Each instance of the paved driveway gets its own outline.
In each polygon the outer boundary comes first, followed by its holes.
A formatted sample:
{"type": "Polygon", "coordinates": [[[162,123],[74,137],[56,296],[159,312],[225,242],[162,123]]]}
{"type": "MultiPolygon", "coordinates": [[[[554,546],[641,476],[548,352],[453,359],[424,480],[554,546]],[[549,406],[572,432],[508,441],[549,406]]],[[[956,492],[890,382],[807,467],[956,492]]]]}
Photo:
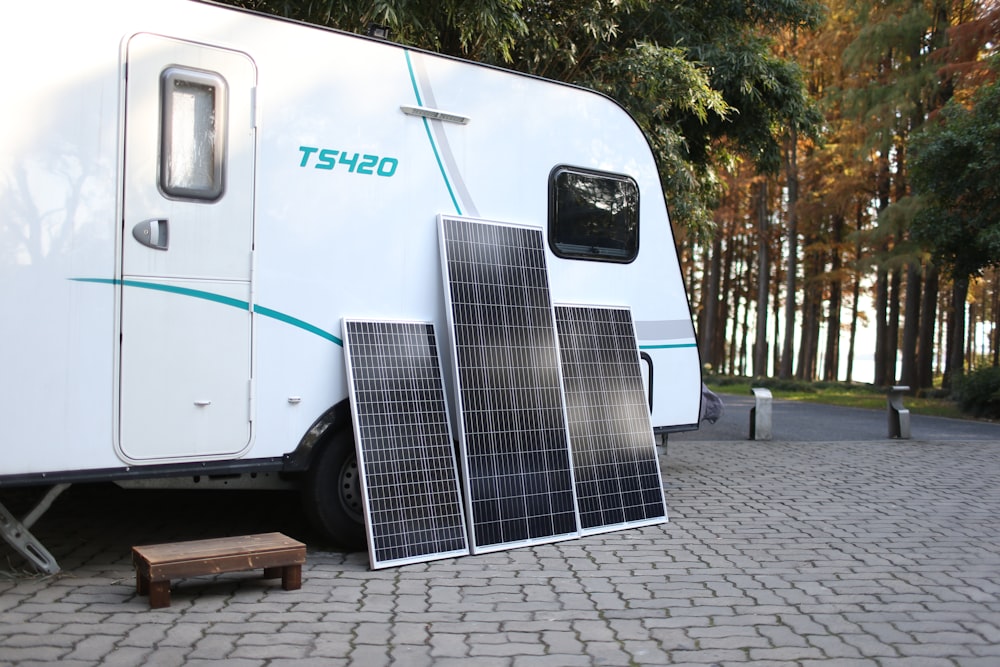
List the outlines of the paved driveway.
{"type": "MultiPolygon", "coordinates": [[[[884,439],[889,435],[887,410],[845,408],[805,402],[774,399],[772,408],[773,436],[775,440],[793,442],[864,441],[884,439]]],[[[1000,424],[981,421],[951,419],[911,413],[911,435],[914,440],[931,441],[981,440],[1000,441],[1000,424]]],[[[715,425],[704,422],[699,430],[671,435],[671,441],[746,441],[749,434],[749,413],[754,404],[753,396],[722,394],[725,407],[724,415],[715,425]]]]}
{"type": "MultiPolygon", "coordinates": [[[[128,550],[131,544],[275,530],[309,540],[293,498],[283,494],[127,492],[113,487],[73,487],[35,527],[66,570],[56,577],[0,576],[0,664],[195,665],[224,658],[234,665],[637,665],[1000,665],[1000,441],[875,441],[861,442],[672,442],[662,462],[670,515],[669,524],[497,553],[369,572],[366,555],[334,553],[311,545],[301,590],[287,592],[248,573],[179,581],[170,608],[152,611],[134,593],[128,550]]],[[[0,551],[0,562],[16,568],[16,558],[0,551]]]]}

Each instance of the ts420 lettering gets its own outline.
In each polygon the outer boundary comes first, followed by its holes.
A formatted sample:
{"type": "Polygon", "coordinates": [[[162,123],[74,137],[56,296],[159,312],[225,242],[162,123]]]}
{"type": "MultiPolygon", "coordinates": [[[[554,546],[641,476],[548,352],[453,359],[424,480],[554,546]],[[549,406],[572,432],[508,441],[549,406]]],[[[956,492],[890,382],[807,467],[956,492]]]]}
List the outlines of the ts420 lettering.
{"type": "Polygon", "coordinates": [[[300,167],[305,168],[309,167],[322,170],[332,170],[336,169],[364,175],[374,175],[384,177],[392,177],[395,173],[398,166],[398,159],[391,157],[382,157],[375,155],[307,146],[299,146],[301,156],[300,167]]]}

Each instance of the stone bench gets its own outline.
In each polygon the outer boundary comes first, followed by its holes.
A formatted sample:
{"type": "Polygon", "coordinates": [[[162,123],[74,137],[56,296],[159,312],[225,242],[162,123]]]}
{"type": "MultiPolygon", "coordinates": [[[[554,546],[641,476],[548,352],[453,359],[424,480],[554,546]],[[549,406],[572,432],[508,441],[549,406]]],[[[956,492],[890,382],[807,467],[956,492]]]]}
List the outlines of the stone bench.
{"type": "Polygon", "coordinates": [[[171,579],[262,569],[265,579],[281,578],[283,590],[295,590],[301,588],[301,566],[305,563],[306,550],[305,545],[280,533],[260,534],[132,547],[133,564],[136,570],[136,588],[139,595],[149,595],[150,608],[161,608],[170,606],[170,583],[171,579]]]}

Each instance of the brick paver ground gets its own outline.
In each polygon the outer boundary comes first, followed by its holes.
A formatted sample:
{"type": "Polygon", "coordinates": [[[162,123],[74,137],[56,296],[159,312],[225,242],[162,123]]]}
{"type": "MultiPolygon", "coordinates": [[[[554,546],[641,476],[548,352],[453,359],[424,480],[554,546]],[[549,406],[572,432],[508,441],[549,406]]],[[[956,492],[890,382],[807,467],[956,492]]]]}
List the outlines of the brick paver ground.
{"type": "MultiPolygon", "coordinates": [[[[283,494],[126,492],[112,487],[72,487],[36,526],[36,532],[59,558],[65,572],[50,578],[13,573],[0,578],[0,661],[4,664],[117,665],[199,665],[224,659],[231,665],[460,665],[563,666],[586,665],[1000,665],[1000,442],[672,442],[662,461],[670,515],[669,524],[496,553],[370,572],[366,555],[333,553],[311,545],[300,591],[288,591],[245,573],[177,582],[169,609],[149,610],[146,598],[136,598],[128,551],[131,544],[274,530],[309,540],[293,499],[283,494]]],[[[17,558],[0,551],[8,570],[19,568],[17,558]]]]}

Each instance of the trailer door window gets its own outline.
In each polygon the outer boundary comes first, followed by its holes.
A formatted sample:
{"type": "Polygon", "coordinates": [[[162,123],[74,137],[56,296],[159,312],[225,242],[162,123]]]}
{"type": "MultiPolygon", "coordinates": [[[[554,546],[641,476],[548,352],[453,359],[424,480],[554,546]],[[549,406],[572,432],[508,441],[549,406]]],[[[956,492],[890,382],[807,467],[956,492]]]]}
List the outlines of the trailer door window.
{"type": "Polygon", "coordinates": [[[217,201],[224,192],[224,163],[226,148],[224,120],[226,116],[226,83],[219,74],[170,66],[161,75],[161,101],[159,187],[165,195],[172,198],[217,201]]]}
{"type": "Polygon", "coordinates": [[[625,263],[633,261],[638,253],[639,192],[636,182],[627,176],[563,166],[558,166],[551,172],[549,187],[549,244],[558,257],[625,263]]]}

